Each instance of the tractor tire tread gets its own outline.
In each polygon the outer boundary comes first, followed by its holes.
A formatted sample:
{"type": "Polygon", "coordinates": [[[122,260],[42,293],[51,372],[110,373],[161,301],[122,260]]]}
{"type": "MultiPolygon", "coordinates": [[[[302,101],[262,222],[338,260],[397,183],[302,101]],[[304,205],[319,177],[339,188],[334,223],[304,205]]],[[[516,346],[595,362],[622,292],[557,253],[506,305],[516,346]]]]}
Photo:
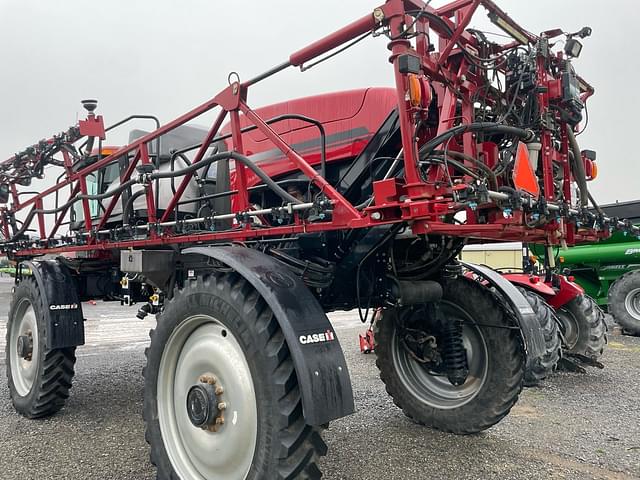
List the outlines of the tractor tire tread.
{"type": "Polygon", "coordinates": [[[525,297],[535,312],[545,341],[545,352],[525,370],[524,386],[531,387],[539,385],[546,377],[555,371],[560,360],[562,347],[559,333],[558,322],[554,309],[538,294],[522,287],[517,287],[525,297]]]}
{"type": "MultiPolygon", "coordinates": [[[[446,432],[463,435],[476,433],[491,427],[504,418],[515,404],[523,387],[524,367],[524,348],[520,337],[516,330],[500,328],[487,328],[488,335],[497,331],[501,342],[500,381],[495,383],[497,388],[488,395],[477,405],[465,405],[455,414],[428,407],[408,394],[393,364],[391,348],[395,319],[393,315],[385,315],[385,311],[374,325],[376,363],[387,392],[392,398],[394,404],[401,409],[406,416],[418,424],[446,432]]],[[[504,311],[497,306],[497,298],[488,290],[470,279],[460,278],[445,288],[445,297],[450,296],[459,300],[463,299],[476,307],[476,313],[482,318],[492,318],[501,326],[506,326],[510,321],[504,311]]]]}
{"type": "MultiPolygon", "coordinates": [[[[42,317],[42,313],[45,307],[40,291],[34,278],[25,278],[18,285],[11,304],[8,318],[10,324],[15,313],[17,295],[22,295],[24,291],[31,296],[31,302],[37,318],[39,331],[43,332],[42,343],[42,364],[29,393],[25,396],[20,396],[13,385],[9,352],[7,346],[6,357],[6,370],[11,398],[15,409],[26,418],[34,419],[50,416],[61,410],[69,396],[69,391],[72,387],[72,382],[75,372],[75,347],[56,349],[46,349],[46,326],[42,317]]],[[[11,325],[8,325],[6,335],[6,345],[9,345],[11,330],[11,325]]]]}
{"type": "MultiPolygon", "coordinates": [[[[145,353],[148,362],[143,371],[146,382],[149,378],[150,368],[155,369],[158,365],[149,365],[149,359],[153,357],[154,350],[164,346],[153,342],[166,338],[166,330],[172,322],[172,315],[182,302],[201,301],[193,298],[207,291],[228,303],[242,320],[244,326],[258,342],[251,347],[265,354],[264,361],[272,372],[268,379],[277,401],[277,412],[275,423],[278,429],[273,438],[274,445],[272,454],[275,464],[269,473],[257,472],[255,478],[271,478],[275,480],[305,479],[312,480],[319,479],[322,475],[318,464],[320,457],[326,455],[327,447],[321,436],[321,428],[306,424],[303,413],[301,395],[292,358],[280,326],[273,313],[264,300],[252,286],[237,273],[225,274],[210,274],[187,283],[182,289],[176,289],[171,299],[166,303],[164,312],[158,316],[157,327],[150,332],[151,346],[145,353]]],[[[151,463],[157,467],[157,480],[177,480],[177,476],[170,465],[157,427],[157,414],[152,414],[151,409],[145,408],[142,415],[146,425],[145,438],[150,446],[151,463]]],[[[149,398],[149,392],[145,390],[145,406],[156,399],[149,398]]]]}

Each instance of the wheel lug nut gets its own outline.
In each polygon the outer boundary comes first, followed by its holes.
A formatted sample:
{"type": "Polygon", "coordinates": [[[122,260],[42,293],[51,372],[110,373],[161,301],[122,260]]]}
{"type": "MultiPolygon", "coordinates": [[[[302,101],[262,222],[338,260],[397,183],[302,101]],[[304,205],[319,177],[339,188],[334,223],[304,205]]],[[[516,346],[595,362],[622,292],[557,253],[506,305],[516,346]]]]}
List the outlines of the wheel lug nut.
{"type": "Polygon", "coordinates": [[[217,406],[219,410],[225,410],[227,407],[226,402],[219,402],[217,406]]]}
{"type": "Polygon", "coordinates": [[[224,423],[224,418],[220,417],[217,417],[215,421],[216,425],[223,425],[224,423]]]}
{"type": "Polygon", "coordinates": [[[201,375],[199,379],[200,382],[212,385],[216,383],[217,382],[217,378],[213,375],[201,375]]]}
{"type": "Polygon", "coordinates": [[[217,386],[215,390],[216,395],[220,395],[224,392],[224,388],[221,386],[217,386]]]}

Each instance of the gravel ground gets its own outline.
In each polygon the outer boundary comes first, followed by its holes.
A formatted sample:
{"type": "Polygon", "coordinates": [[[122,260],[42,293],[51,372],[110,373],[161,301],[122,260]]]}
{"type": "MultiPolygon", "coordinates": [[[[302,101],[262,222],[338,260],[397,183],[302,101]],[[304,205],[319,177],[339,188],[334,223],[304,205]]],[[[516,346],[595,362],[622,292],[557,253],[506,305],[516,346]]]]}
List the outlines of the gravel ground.
{"type": "MultiPolygon", "coordinates": [[[[359,354],[356,335],[363,328],[352,314],[337,314],[332,318],[345,350],[351,373],[358,413],[332,423],[325,435],[330,451],[322,463],[326,479],[608,479],[640,479],[640,382],[640,338],[612,336],[604,360],[606,370],[589,369],[587,374],[558,373],[539,388],[525,390],[510,415],[497,426],[481,434],[463,437],[439,433],[413,424],[392,404],[378,378],[374,356],[359,354]]],[[[154,321],[138,321],[131,309],[122,309],[111,304],[85,305],[87,321],[87,345],[78,349],[78,360],[72,396],[64,410],[52,418],[32,422],[20,417],[12,410],[4,376],[0,380],[0,476],[3,480],[57,479],[154,479],[156,473],[149,463],[141,416],[143,391],[141,373],[148,330],[154,321]]],[[[4,328],[8,309],[10,282],[0,278],[0,363],[4,365],[4,328]]]]}

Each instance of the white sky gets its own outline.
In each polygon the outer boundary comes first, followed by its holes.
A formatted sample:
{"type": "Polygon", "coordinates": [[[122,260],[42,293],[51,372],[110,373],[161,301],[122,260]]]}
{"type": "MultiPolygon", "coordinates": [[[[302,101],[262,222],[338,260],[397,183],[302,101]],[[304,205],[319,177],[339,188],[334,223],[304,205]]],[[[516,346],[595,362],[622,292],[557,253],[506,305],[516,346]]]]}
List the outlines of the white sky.
{"type": "MultiPolygon", "coordinates": [[[[247,0],[241,1],[217,0],[110,0],[101,2],[86,0],[0,0],[0,160],[43,138],[66,129],[84,115],[79,100],[92,97],[100,100],[98,111],[109,124],[133,113],[155,114],[165,123],[214,95],[226,85],[228,72],[237,71],[245,80],[287,59],[290,53],[373,10],[382,1],[368,0],[247,0]]],[[[637,119],[640,103],[635,85],[640,71],[640,55],[637,51],[638,1],[628,0],[599,1],[594,0],[496,0],[498,4],[534,34],[557,26],[572,32],[586,25],[593,27],[593,36],[585,40],[582,56],[575,63],[578,72],[596,87],[596,95],[589,100],[590,128],[579,138],[582,148],[597,149],[601,177],[590,185],[599,202],[639,199],[640,155],[636,153],[637,119]]],[[[392,85],[392,70],[387,62],[386,37],[369,39],[348,52],[306,73],[291,69],[251,89],[248,103],[254,107],[305,95],[357,87],[392,85]]],[[[488,28],[484,13],[471,25],[488,28]]],[[[433,0],[436,6],[446,2],[433,0]]]]}

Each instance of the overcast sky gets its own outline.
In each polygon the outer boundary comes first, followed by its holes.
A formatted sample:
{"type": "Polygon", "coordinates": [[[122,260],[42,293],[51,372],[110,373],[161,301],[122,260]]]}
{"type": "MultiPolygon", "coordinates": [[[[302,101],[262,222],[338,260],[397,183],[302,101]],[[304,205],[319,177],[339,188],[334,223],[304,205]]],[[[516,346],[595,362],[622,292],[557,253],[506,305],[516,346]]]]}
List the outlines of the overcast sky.
{"type": "MultiPolygon", "coordinates": [[[[84,115],[79,102],[83,98],[99,98],[99,110],[108,125],[133,113],[155,114],[165,123],[214,95],[226,85],[228,72],[236,71],[245,79],[286,60],[291,52],[369,12],[381,2],[373,0],[246,0],[242,1],[206,0],[110,0],[106,1],[72,0],[0,0],[0,158],[5,158],[36,141],[66,129],[84,115]]],[[[638,2],[633,0],[598,1],[594,0],[495,0],[506,11],[534,34],[557,26],[572,32],[586,25],[593,27],[593,36],[585,40],[582,56],[575,63],[578,72],[596,87],[596,95],[589,100],[589,128],[579,139],[582,147],[597,150],[601,177],[590,185],[599,202],[639,199],[640,157],[636,147],[639,136],[637,117],[640,105],[636,85],[640,71],[640,57],[635,39],[638,31],[638,2]]],[[[392,78],[384,36],[367,40],[346,53],[304,74],[292,68],[250,90],[249,102],[253,107],[304,95],[365,86],[392,86],[392,78]]],[[[484,13],[472,25],[488,28],[484,13]]],[[[436,6],[446,2],[433,0],[436,6]]]]}

